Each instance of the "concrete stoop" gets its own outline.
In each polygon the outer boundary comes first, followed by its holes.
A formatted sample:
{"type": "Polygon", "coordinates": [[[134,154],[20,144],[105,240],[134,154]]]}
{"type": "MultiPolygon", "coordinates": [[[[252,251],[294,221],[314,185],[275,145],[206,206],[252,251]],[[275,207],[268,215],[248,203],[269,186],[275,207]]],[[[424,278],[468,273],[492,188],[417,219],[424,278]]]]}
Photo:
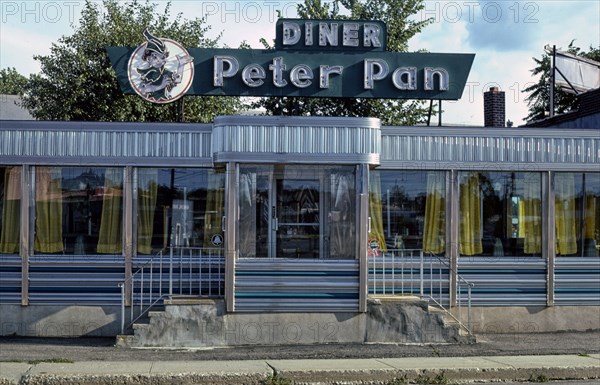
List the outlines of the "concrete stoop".
{"type": "Polygon", "coordinates": [[[224,301],[220,299],[207,299],[187,297],[174,297],[165,301],[164,311],[153,311],[149,313],[149,323],[133,324],[133,335],[117,336],[117,347],[208,347],[254,345],[281,345],[335,343],[470,343],[475,342],[473,336],[465,335],[457,323],[449,322],[442,312],[431,310],[427,301],[416,297],[379,297],[369,298],[366,313],[227,313],[224,301]]]}

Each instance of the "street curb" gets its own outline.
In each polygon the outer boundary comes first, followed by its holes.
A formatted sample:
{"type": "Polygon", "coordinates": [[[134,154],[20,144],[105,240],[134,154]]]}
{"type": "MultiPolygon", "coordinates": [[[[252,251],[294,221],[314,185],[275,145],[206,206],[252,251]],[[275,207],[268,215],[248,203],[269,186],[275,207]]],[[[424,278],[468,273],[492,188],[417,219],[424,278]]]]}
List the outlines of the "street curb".
{"type": "Polygon", "coordinates": [[[187,384],[207,384],[220,385],[241,384],[256,385],[263,384],[274,375],[290,381],[295,384],[362,384],[382,384],[397,379],[415,383],[465,383],[479,381],[519,381],[582,380],[600,378],[600,355],[563,355],[559,356],[525,356],[410,358],[352,360],[293,360],[219,361],[193,361],[117,362],[93,361],[69,363],[41,363],[36,365],[4,362],[0,363],[0,385],[62,385],[75,383],[85,385],[143,384],[164,385],[187,384]]]}

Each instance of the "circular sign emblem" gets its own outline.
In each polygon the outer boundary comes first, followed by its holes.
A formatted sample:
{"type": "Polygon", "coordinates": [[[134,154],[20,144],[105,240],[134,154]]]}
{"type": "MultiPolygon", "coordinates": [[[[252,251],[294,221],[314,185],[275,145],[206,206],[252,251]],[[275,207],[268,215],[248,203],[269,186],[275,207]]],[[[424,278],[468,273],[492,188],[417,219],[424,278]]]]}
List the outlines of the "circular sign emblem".
{"type": "Polygon", "coordinates": [[[145,100],[156,103],[163,104],[172,102],[184,95],[192,84],[194,73],[193,59],[182,45],[170,39],[163,39],[152,36],[146,29],[144,35],[146,42],[138,47],[130,57],[128,65],[128,76],[130,84],[136,93],[145,100]]]}
{"type": "Polygon", "coordinates": [[[211,241],[214,246],[221,246],[223,243],[223,237],[219,234],[215,234],[211,237],[211,241]]]}

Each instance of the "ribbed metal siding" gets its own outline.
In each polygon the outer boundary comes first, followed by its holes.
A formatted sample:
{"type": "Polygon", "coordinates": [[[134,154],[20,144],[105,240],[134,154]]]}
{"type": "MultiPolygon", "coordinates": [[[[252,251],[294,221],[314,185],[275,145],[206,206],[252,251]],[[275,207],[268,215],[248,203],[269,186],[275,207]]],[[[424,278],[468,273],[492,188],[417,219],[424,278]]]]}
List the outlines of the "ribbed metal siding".
{"type": "Polygon", "coordinates": [[[113,163],[131,163],[137,160],[160,158],[175,158],[190,159],[211,158],[211,138],[210,125],[195,125],[196,129],[181,125],[171,128],[166,123],[160,131],[154,126],[148,124],[147,129],[134,130],[128,129],[126,124],[107,123],[90,125],[73,122],[64,122],[59,126],[45,122],[37,122],[37,126],[26,125],[22,128],[13,128],[9,122],[3,122],[0,134],[0,155],[6,159],[20,159],[24,163],[40,160],[55,159],[68,162],[70,158],[81,159],[110,158],[113,163]]]}
{"type": "MultiPolygon", "coordinates": [[[[458,273],[468,281],[475,284],[472,290],[472,304],[476,306],[496,306],[545,305],[547,300],[546,287],[546,260],[539,258],[517,257],[461,257],[458,263],[458,273]]],[[[467,294],[466,289],[459,293],[462,302],[466,304],[467,294]]]]}
{"type": "Polygon", "coordinates": [[[21,304],[21,296],[22,264],[20,255],[0,254],[0,304],[21,304]]]}
{"type": "Polygon", "coordinates": [[[310,127],[286,126],[282,127],[274,126],[215,126],[213,134],[213,147],[216,152],[247,152],[280,153],[333,154],[368,154],[379,153],[380,147],[380,138],[379,131],[371,128],[337,127],[310,127]]]}
{"type": "Polygon", "coordinates": [[[555,258],[555,295],[554,299],[556,305],[600,305],[600,259],[592,257],[588,258],[562,257],[555,258]]]}
{"type": "Polygon", "coordinates": [[[397,128],[382,128],[382,146],[381,159],[382,163],[407,162],[443,162],[456,164],[465,163],[493,163],[497,166],[503,164],[531,164],[531,171],[540,169],[540,164],[563,166],[567,164],[600,164],[600,136],[593,130],[570,130],[534,129],[509,130],[479,129],[479,133],[474,129],[456,129],[447,128],[443,130],[423,127],[419,130],[409,127],[405,129],[397,128]]]}
{"type": "Polygon", "coordinates": [[[242,312],[357,312],[359,304],[359,262],[354,260],[342,261],[282,260],[272,259],[264,260],[256,259],[239,259],[236,265],[235,278],[235,311],[242,312]]]}
{"type": "Polygon", "coordinates": [[[121,293],[118,283],[124,281],[125,273],[125,264],[122,256],[100,255],[75,256],[69,255],[54,255],[48,256],[40,255],[30,257],[29,268],[29,302],[33,305],[39,304],[118,305],[121,300],[121,293]]]}

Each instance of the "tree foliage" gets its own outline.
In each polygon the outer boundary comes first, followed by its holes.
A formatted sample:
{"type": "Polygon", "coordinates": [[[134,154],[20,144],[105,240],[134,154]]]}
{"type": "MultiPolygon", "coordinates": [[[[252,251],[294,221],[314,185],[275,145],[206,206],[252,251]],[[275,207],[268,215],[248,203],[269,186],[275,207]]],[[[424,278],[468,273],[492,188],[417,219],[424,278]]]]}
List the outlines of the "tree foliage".
{"type": "MultiPolygon", "coordinates": [[[[52,45],[50,54],[44,57],[40,55],[33,57],[41,63],[41,73],[31,76],[24,88],[23,104],[35,118],[47,120],[141,121],[174,121],[178,120],[177,103],[158,105],[147,102],[136,95],[123,95],[117,83],[115,72],[111,66],[106,50],[106,46],[137,46],[144,42],[143,31],[147,27],[154,35],[167,37],[182,43],[185,47],[216,47],[218,39],[209,39],[204,36],[209,28],[204,26],[202,19],[186,20],[179,14],[172,17],[169,3],[165,6],[163,11],[159,12],[156,4],[135,0],[127,3],[114,0],[104,0],[100,3],[92,0],[86,0],[79,23],[72,35],[62,37],[52,45]]],[[[216,115],[233,113],[239,106],[239,98],[209,97],[186,97],[184,105],[184,121],[211,122],[216,115]]]]}
{"type": "Polygon", "coordinates": [[[17,95],[21,94],[27,82],[27,77],[18,73],[15,68],[8,67],[0,70],[0,94],[17,95]]]}
{"type": "MultiPolygon", "coordinates": [[[[540,59],[534,57],[533,59],[536,64],[535,68],[531,70],[532,75],[539,76],[538,82],[529,86],[522,91],[529,94],[525,99],[528,104],[528,114],[525,120],[530,122],[546,118],[550,108],[551,65],[552,52],[545,52],[540,59]]],[[[554,110],[555,114],[561,114],[573,111],[577,109],[577,99],[574,94],[555,88],[554,95],[554,110]]],[[[584,51],[574,45],[574,41],[571,41],[567,49],[568,53],[596,61],[600,61],[600,47],[596,48],[590,46],[588,53],[584,51]]]]}
{"type": "MultiPolygon", "coordinates": [[[[379,117],[384,125],[413,125],[426,119],[427,110],[422,101],[357,98],[316,98],[294,97],[271,97],[259,100],[253,107],[266,109],[268,115],[288,115],[374,117],[379,117]]],[[[408,50],[408,40],[422,30],[431,20],[418,21],[410,18],[425,7],[422,0],[334,0],[330,3],[319,0],[305,0],[303,4],[299,4],[297,8],[299,17],[305,19],[347,19],[380,20],[386,22],[388,35],[387,47],[388,51],[399,52],[404,52],[408,50]]]]}

